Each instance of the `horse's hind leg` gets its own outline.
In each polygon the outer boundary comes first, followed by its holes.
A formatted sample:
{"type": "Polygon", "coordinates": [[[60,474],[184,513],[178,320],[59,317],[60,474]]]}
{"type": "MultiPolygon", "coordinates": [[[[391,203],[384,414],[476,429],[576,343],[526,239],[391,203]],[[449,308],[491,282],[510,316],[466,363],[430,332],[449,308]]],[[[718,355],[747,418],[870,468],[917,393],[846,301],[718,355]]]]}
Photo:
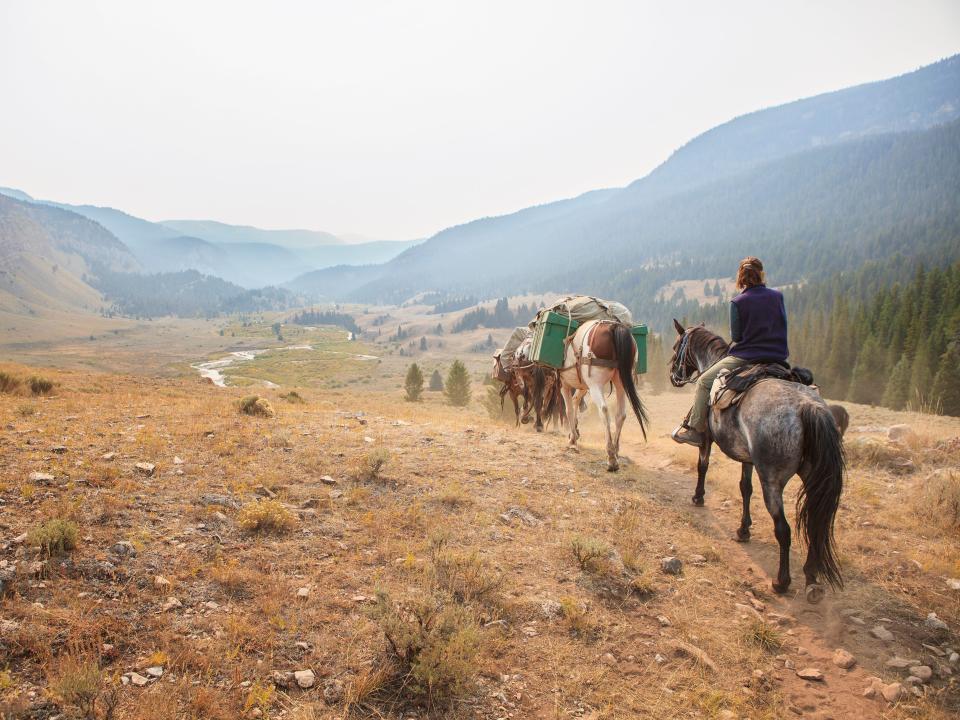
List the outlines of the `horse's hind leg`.
{"type": "Polygon", "coordinates": [[[698,474],[698,478],[695,493],[692,499],[693,504],[697,506],[703,506],[705,493],[705,478],[709,467],[709,463],[712,445],[711,440],[707,435],[699,449],[698,462],[697,466],[698,474]]]}
{"type": "Polygon", "coordinates": [[[610,411],[603,393],[603,388],[598,385],[590,385],[589,389],[591,397],[598,408],[601,420],[604,424],[606,435],[606,447],[608,458],[608,471],[613,472],[619,470],[616,448],[614,444],[610,421],[610,411]]]}
{"type": "Polygon", "coordinates": [[[779,566],[776,580],[772,584],[773,590],[777,593],[786,593],[791,583],[789,554],[791,542],[791,529],[784,513],[782,493],[785,482],[780,482],[780,478],[774,473],[765,472],[763,468],[758,468],[758,473],[766,507],[774,522],[775,535],[778,542],[780,551],[779,566]]]}
{"type": "Polygon", "coordinates": [[[622,383],[618,380],[616,381],[617,403],[617,409],[615,417],[614,445],[616,457],[619,457],[619,448],[622,431],[627,414],[626,395],[622,383]]]}
{"type": "Polygon", "coordinates": [[[753,465],[750,463],[742,463],[740,485],[743,507],[740,527],[737,531],[737,540],[740,542],[748,542],[751,534],[750,529],[752,522],[750,511],[750,505],[752,490],[752,477],[753,465]]]}
{"type": "Polygon", "coordinates": [[[561,393],[563,398],[569,432],[569,446],[575,450],[579,436],[577,426],[577,416],[579,400],[579,391],[575,391],[571,386],[564,384],[561,387],[561,393]]]}

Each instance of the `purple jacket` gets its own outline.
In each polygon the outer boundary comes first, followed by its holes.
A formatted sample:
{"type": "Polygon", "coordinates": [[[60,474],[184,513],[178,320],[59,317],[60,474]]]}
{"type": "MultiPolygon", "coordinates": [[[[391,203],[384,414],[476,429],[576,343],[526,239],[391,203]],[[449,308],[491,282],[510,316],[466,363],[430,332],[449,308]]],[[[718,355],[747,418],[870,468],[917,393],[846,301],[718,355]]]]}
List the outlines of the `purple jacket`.
{"type": "Polygon", "coordinates": [[[731,333],[734,344],[729,351],[729,355],[755,362],[785,362],[789,354],[787,336],[787,320],[783,296],[779,291],[760,285],[746,289],[731,300],[731,333]]]}

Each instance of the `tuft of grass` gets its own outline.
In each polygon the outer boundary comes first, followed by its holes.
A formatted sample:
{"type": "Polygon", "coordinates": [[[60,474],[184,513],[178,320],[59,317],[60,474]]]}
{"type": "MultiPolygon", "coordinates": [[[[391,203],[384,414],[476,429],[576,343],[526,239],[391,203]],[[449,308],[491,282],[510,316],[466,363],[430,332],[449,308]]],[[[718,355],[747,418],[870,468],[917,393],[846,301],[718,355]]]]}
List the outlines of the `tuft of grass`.
{"type": "Polygon", "coordinates": [[[432,706],[446,705],[466,691],[479,670],[477,659],[481,642],[475,619],[466,607],[447,603],[438,597],[422,596],[403,603],[394,603],[386,593],[378,590],[376,604],[370,612],[372,617],[386,637],[389,649],[390,661],[394,667],[394,684],[400,694],[410,700],[421,700],[432,706]]]}
{"type": "Polygon", "coordinates": [[[357,461],[355,475],[357,480],[361,482],[374,482],[380,480],[380,473],[383,467],[390,459],[390,453],[386,448],[380,447],[372,449],[360,457],[357,461]]]}
{"type": "Polygon", "coordinates": [[[460,483],[453,482],[444,485],[437,495],[437,499],[441,504],[450,509],[455,509],[469,505],[473,502],[472,498],[468,495],[460,483]]]}
{"type": "Polygon", "coordinates": [[[913,512],[925,521],[949,531],[960,531],[960,471],[952,469],[940,469],[930,474],[920,487],[913,500],[913,512]]]}
{"type": "Polygon", "coordinates": [[[0,371],[0,393],[6,393],[11,394],[15,392],[20,388],[22,381],[17,377],[5,371],[0,371]]]}
{"type": "Polygon", "coordinates": [[[305,402],[304,398],[300,394],[292,390],[287,393],[279,395],[280,397],[289,403],[294,404],[304,404],[305,402]]]}
{"type": "Polygon", "coordinates": [[[749,644],[758,647],[767,652],[773,652],[782,648],[785,642],[783,637],[780,632],[767,622],[761,619],[753,619],[743,631],[743,638],[749,644]]]}
{"type": "Polygon", "coordinates": [[[351,708],[370,709],[373,702],[378,695],[388,688],[392,680],[393,668],[389,665],[376,668],[367,668],[354,677],[346,689],[345,694],[346,716],[349,716],[351,708]]]}
{"type": "Polygon", "coordinates": [[[597,571],[600,561],[608,557],[610,553],[610,547],[602,541],[595,538],[577,536],[571,542],[571,550],[581,569],[587,572],[597,571]]]}
{"type": "Polygon", "coordinates": [[[23,417],[28,417],[33,416],[36,412],[36,407],[32,404],[24,403],[19,405],[16,409],[17,414],[23,417]]]}
{"type": "Polygon", "coordinates": [[[102,672],[97,662],[87,659],[82,659],[72,655],[67,655],[60,663],[57,675],[51,684],[52,693],[64,704],[76,708],[79,712],[81,717],[91,720],[97,720],[97,701],[102,691],[102,672]]]}
{"type": "Polygon", "coordinates": [[[242,398],[237,403],[239,412],[246,415],[260,417],[273,418],[276,413],[268,400],[256,395],[250,395],[242,398]]]}
{"type": "Polygon", "coordinates": [[[26,381],[32,395],[46,395],[52,392],[54,386],[54,382],[41,376],[32,376],[26,381]]]}
{"type": "Polygon", "coordinates": [[[79,532],[77,525],[71,521],[55,518],[29,531],[27,541],[30,545],[39,546],[44,554],[49,557],[56,556],[76,548],[79,532]]]}
{"type": "Polygon", "coordinates": [[[908,446],[888,441],[870,437],[858,437],[845,443],[845,448],[847,463],[852,467],[860,467],[872,469],[880,469],[899,474],[912,472],[916,467],[914,454],[908,446]]]}
{"type": "Polygon", "coordinates": [[[266,499],[247,503],[240,510],[237,517],[238,524],[243,530],[253,533],[268,533],[281,534],[287,532],[295,526],[295,519],[292,513],[279,501],[272,499],[266,499]]]}
{"type": "Polygon", "coordinates": [[[569,628],[572,635],[579,638],[589,640],[595,637],[598,629],[596,624],[591,619],[585,607],[574,598],[569,596],[560,597],[561,613],[569,628]]]}

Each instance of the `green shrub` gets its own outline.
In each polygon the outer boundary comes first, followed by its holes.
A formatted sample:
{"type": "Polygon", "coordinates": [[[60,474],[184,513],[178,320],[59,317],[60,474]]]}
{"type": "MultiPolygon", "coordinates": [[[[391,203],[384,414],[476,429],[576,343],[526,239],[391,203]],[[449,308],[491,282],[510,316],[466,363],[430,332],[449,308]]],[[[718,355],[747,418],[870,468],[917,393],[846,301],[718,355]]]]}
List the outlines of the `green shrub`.
{"type": "Polygon", "coordinates": [[[379,447],[370,450],[358,459],[355,475],[357,480],[361,482],[373,482],[380,479],[380,472],[385,464],[390,460],[390,452],[385,448],[379,447]]]}
{"type": "Polygon", "coordinates": [[[270,418],[275,417],[275,412],[268,400],[256,395],[244,396],[239,402],[238,400],[238,408],[241,413],[246,415],[270,418]]]}
{"type": "Polygon", "coordinates": [[[33,528],[28,534],[27,543],[33,546],[39,546],[46,556],[54,556],[75,549],[79,535],[78,527],[74,522],[61,519],[51,519],[40,526],[33,528]]]}
{"type": "Polygon", "coordinates": [[[487,602],[492,600],[503,583],[503,576],[490,568],[488,564],[475,553],[461,554],[446,550],[441,550],[434,553],[432,559],[433,577],[438,586],[449,592],[456,602],[487,602]]]}
{"type": "Polygon", "coordinates": [[[279,395],[281,398],[292,404],[304,404],[305,402],[304,398],[300,394],[295,391],[289,391],[288,393],[279,395]]]}
{"type": "Polygon", "coordinates": [[[377,592],[377,603],[370,613],[387,639],[391,660],[395,669],[395,686],[410,699],[424,700],[431,706],[446,704],[464,692],[478,671],[476,659],[480,646],[480,637],[475,619],[467,609],[435,597],[421,597],[396,605],[384,592],[377,592]]]}

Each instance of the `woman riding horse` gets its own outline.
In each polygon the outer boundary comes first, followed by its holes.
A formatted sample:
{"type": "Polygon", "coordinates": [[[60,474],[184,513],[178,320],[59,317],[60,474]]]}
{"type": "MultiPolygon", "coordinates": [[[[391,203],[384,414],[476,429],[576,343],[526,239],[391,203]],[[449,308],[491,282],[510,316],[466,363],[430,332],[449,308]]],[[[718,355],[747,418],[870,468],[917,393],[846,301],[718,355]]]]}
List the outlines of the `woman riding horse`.
{"type": "Polygon", "coordinates": [[[672,437],[676,442],[702,446],[707,428],[707,408],[712,384],[722,370],[733,370],[746,364],[759,363],[786,363],[788,354],[786,310],[782,293],[765,285],[765,276],[762,262],[757,257],[746,257],[739,265],[736,284],[741,293],[732,299],[730,309],[731,336],[733,341],[728,354],[702,373],[697,381],[695,400],[686,420],[674,430],[672,437]]]}

